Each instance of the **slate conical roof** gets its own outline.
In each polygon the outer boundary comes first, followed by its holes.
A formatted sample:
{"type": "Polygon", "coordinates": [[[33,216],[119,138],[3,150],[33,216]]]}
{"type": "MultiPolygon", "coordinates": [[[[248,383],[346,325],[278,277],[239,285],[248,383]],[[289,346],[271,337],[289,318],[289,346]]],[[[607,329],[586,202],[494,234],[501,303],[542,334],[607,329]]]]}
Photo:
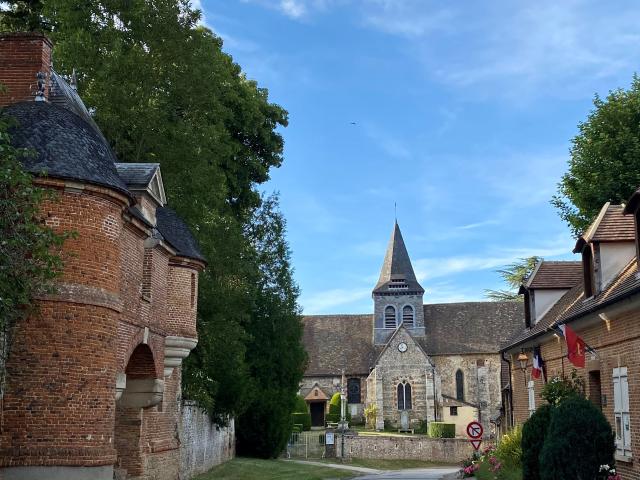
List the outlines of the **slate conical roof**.
{"type": "Polygon", "coordinates": [[[372,293],[383,293],[406,294],[424,293],[424,290],[417,280],[397,221],[396,220],[394,227],[386,252],[379,279],[372,293]]]}

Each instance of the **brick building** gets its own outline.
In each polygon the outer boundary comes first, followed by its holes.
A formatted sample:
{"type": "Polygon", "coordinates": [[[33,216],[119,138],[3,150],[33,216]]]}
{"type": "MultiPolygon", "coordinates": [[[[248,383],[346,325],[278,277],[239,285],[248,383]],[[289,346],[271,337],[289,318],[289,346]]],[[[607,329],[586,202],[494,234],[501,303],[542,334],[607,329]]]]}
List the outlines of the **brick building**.
{"type": "Polygon", "coordinates": [[[361,419],[365,407],[377,405],[376,429],[386,427],[415,429],[421,422],[439,420],[456,424],[457,433],[461,436],[469,420],[481,420],[489,433],[501,418],[501,389],[508,379],[508,370],[499,353],[500,345],[518,331],[523,306],[517,302],[475,302],[440,304],[423,304],[424,290],[416,278],[400,229],[395,223],[378,282],[373,291],[374,314],[356,315],[327,315],[305,316],[303,341],[310,358],[300,391],[309,404],[314,426],[323,427],[330,397],[346,383],[348,407],[352,416],[361,419]]]}
{"type": "Polygon", "coordinates": [[[6,369],[6,381],[0,406],[0,477],[7,479],[90,479],[137,478],[178,479],[179,461],[178,421],[180,410],[181,362],[197,344],[196,323],[198,275],[206,263],[185,223],[167,206],[159,165],[119,163],[76,92],[51,67],[51,42],[37,34],[0,35],[0,82],[9,89],[0,96],[0,107],[17,122],[11,133],[15,146],[31,148],[35,154],[23,160],[25,169],[34,174],[37,184],[53,190],[57,197],[43,205],[42,212],[47,224],[60,231],[74,231],[76,235],[64,243],[65,268],[54,293],[37,297],[38,312],[17,325],[10,340],[6,369]]]}
{"type": "Polygon", "coordinates": [[[593,224],[578,240],[573,251],[581,256],[581,262],[541,262],[521,290],[526,306],[522,330],[506,343],[503,350],[511,365],[510,383],[505,395],[505,405],[509,423],[522,424],[542,401],[540,395],[544,382],[543,378],[536,380],[531,377],[532,349],[539,346],[547,371],[547,377],[568,376],[575,367],[566,358],[567,350],[564,339],[555,333],[554,327],[567,324],[597,353],[588,355],[584,368],[577,368],[577,372],[584,381],[586,396],[601,409],[616,433],[616,462],[623,479],[639,479],[640,431],[637,427],[640,423],[640,393],[637,387],[640,383],[640,342],[637,323],[640,318],[640,275],[638,271],[640,203],[640,190],[633,195],[626,206],[605,204],[593,224]],[[524,352],[529,360],[523,370],[518,358],[524,352]]]}

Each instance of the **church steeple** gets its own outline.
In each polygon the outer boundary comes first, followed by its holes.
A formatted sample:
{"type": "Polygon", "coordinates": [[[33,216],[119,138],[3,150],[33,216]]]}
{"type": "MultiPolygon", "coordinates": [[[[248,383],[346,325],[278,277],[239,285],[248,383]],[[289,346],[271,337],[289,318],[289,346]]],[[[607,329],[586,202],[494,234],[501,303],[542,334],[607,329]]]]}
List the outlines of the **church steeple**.
{"type": "Polygon", "coordinates": [[[394,227],[388,246],[378,281],[373,291],[374,294],[379,293],[410,294],[424,293],[424,290],[417,280],[397,221],[396,220],[394,227]]]}
{"type": "Polygon", "coordinates": [[[373,290],[374,312],[374,327],[373,336],[375,345],[382,345],[386,343],[398,326],[403,325],[413,337],[423,337],[425,333],[423,302],[424,290],[416,278],[399,226],[396,220],[388,246],[378,282],[373,290]]]}

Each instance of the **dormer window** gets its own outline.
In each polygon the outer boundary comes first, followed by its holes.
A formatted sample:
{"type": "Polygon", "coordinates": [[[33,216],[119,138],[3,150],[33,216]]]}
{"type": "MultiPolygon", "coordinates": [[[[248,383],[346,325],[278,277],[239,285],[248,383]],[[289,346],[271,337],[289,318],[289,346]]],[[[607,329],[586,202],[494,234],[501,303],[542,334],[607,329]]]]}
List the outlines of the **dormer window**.
{"type": "Polygon", "coordinates": [[[584,287],[585,299],[593,296],[595,292],[595,279],[593,257],[592,249],[590,244],[586,244],[582,251],[582,259],[584,280],[584,287]]]}
{"type": "Polygon", "coordinates": [[[396,328],[396,309],[392,306],[388,306],[385,308],[384,317],[384,322],[385,328],[396,328]]]}
{"type": "Polygon", "coordinates": [[[402,317],[403,323],[405,326],[412,327],[414,326],[414,311],[413,307],[409,305],[405,305],[403,308],[402,313],[402,317]]]}

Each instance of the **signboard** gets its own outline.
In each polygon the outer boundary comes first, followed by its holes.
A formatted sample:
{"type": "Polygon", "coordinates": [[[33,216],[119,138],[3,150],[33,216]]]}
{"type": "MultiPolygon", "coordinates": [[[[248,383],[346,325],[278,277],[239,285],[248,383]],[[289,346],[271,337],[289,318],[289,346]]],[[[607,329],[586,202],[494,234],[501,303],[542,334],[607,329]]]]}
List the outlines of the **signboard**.
{"type": "Polygon", "coordinates": [[[326,433],[325,444],[328,445],[334,445],[334,433],[332,432],[328,432],[326,433]]]}
{"type": "Polygon", "coordinates": [[[482,442],[481,438],[483,433],[483,426],[479,423],[475,421],[471,421],[467,426],[466,430],[467,434],[470,438],[470,442],[475,450],[478,450],[482,442]]]}
{"type": "Polygon", "coordinates": [[[471,421],[467,426],[466,430],[469,437],[473,439],[478,439],[482,437],[483,432],[483,428],[481,424],[475,421],[471,421]]]}

